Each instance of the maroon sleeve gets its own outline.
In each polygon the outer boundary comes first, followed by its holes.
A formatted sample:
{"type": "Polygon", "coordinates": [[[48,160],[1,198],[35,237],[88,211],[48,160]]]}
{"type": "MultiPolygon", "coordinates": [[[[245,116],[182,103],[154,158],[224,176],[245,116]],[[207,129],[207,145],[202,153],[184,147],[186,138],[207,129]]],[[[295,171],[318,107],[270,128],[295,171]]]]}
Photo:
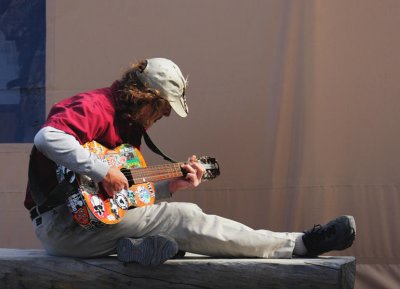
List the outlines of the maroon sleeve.
{"type": "Polygon", "coordinates": [[[78,95],[60,102],[51,108],[48,118],[42,127],[51,126],[72,135],[82,144],[95,139],[104,132],[105,127],[107,124],[106,119],[103,118],[99,105],[94,98],[89,98],[84,95],[78,95]]]}

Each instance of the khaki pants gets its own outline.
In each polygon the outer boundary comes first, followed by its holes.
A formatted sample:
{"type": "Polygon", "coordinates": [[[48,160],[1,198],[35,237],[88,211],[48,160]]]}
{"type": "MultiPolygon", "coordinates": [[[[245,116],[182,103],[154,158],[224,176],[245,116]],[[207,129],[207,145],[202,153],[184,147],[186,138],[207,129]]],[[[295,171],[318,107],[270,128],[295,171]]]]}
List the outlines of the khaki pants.
{"type": "Polygon", "coordinates": [[[46,251],[50,254],[55,255],[79,257],[92,257],[108,255],[116,253],[116,243],[119,238],[126,237],[138,238],[162,233],[175,239],[179,246],[180,250],[209,256],[234,257],[290,258],[294,248],[295,239],[301,233],[280,233],[263,230],[254,230],[240,223],[218,216],[205,214],[196,204],[175,202],[162,202],[151,206],[133,209],[128,211],[122,221],[118,224],[106,226],[95,231],[87,231],[74,222],[65,204],[45,213],[33,220],[34,229],[37,236],[41,241],[46,251]]]}

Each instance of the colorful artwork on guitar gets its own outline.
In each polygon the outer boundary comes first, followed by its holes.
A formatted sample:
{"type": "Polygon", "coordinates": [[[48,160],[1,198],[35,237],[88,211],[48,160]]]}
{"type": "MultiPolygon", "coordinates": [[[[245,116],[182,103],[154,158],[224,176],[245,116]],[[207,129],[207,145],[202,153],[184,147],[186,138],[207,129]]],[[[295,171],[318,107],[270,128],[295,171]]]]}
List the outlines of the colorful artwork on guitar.
{"type": "MultiPolygon", "coordinates": [[[[174,163],[147,167],[146,163],[142,155],[138,149],[128,144],[124,144],[114,149],[109,149],[94,141],[92,141],[82,146],[112,167],[117,167],[124,173],[128,180],[129,184],[129,190],[122,190],[111,197],[103,190],[101,186],[85,175],[76,175],[64,167],[59,166],[57,172],[59,182],[68,177],[70,182],[74,182],[77,188],[75,193],[71,194],[67,200],[67,205],[75,221],[86,229],[90,230],[107,225],[111,225],[120,222],[129,208],[146,206],[154,204],[155,198],[155,190],[153,182],[168,179],[185,176],[185,172],[181,168],[181,163],[174,163]]],[[[198,160],[207,169],[202,179],[212,179],[219,175],[219,166],[215,159],[207,157],[203,157],[198,160]]]]}

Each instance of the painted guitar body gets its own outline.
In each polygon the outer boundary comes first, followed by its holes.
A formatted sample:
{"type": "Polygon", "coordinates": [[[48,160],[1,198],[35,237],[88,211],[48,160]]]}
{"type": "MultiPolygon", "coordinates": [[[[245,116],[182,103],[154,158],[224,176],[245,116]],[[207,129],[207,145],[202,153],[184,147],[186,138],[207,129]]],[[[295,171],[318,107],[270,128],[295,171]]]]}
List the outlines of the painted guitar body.
{"type": "MultiPolygon", "coordinates": [[[[129,208],[152,205],[155,200],[155,190],[153,182],[163,180],[181,177],[186,173],[181,170],[181,163],[176,163],[147,167],[144,158],[138,149],[128,144],[124,144],[114,149],[109,149],[93,140],[92,142],[86,143],[83,147],[88,150],[111,167],[117,167],[124,173],[128,180],[129,184],[129,189],[120,191],[110,198],[101,186],[85,175],[74,174],[63,166],[59,166],[57,170],[58,181],[61,181],[66,178],[75,185],[76,189],[67,199],[67,205],[75,221],[85,229],[90,230],[107,225],[112,225],[120,222],[129,208]]],[[[214,158],[207,157],[203,157],[198,160],[206,169],[203,179],[208,180],[213,179],[219,175],[219,166],[214,158]]]]}
{"type": "MultiPolygon", "coordinates": [[[[88,177],[83,175],[76,175],[77,193],[70,196],[67,200],[67,205],[72,214],[75,221],[86,229],[90,230],[100,226],[116,224],[121,221],[128,209],[132,207],[139,207],[153,204],[155,199],[155,191],[153,182],[146,182],[131,185],[128,190],[123,190],[115,194],[111,199],[100,186],[88,177]]],[[[94,141],[87,143],[82,147],[87,149],[109,164],[108,166],[129,169],[146,167],[146,163],[142,155],[138,149],[130,145],[124,144],[114,149],[109,149],[94,141]]]]}

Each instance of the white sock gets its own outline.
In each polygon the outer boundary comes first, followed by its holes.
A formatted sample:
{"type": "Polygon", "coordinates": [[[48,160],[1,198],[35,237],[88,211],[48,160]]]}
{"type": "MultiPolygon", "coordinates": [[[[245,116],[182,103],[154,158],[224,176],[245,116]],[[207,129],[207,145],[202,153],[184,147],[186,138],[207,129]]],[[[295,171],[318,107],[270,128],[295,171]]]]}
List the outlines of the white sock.
{"type": "Polygon", "coordinates": [[[307,250],[302,239],[302,236],[305,234],[301,234],[296,238],[295,242],[295,246],[293,252],[293,254],[298,256],[302,256],[307,254],[307,250]]]}

